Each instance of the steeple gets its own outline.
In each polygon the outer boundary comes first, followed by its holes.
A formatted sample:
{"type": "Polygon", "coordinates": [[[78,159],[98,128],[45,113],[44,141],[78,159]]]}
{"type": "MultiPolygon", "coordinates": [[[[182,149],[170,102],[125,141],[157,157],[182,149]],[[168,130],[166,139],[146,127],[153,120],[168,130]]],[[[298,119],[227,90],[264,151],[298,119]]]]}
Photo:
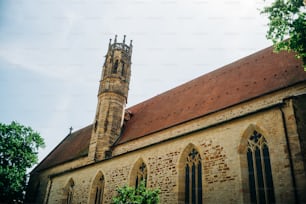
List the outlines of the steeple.
{"type": "Polygon", "coordinates": [[[126,38],[125,34],[122,43],[117,42],[117,36],[116,34],[113,44],[110,38],[107,54],[106,53],[98,94],[98,102],[89,149],[88,157],[90,161],[94,161],[101,160],[110,156],[111,156],[111,147],[120,135],[123,123],[124,111],[127,102],[131,70],[131,68],[132,40],[128,46],[125,42],[126,38]]]}

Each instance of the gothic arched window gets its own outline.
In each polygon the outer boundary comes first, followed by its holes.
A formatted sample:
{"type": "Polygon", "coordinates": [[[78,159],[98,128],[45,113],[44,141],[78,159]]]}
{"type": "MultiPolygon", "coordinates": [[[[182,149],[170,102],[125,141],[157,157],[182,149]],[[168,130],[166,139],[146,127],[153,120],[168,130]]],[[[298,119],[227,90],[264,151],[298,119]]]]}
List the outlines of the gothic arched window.
{"type": "Polygon", "coordinates": [[[144,181],[146,185],[147,181],[147,168],[145,163],[143,161],[137,169],[135,181],[135,187],[136,189],[139,185],[141,181],[144,181]]]}
{"type": "Polygon", "coordinates": [[[248,167],[249,183],[250,197],[251,203],[275,203],[274,190],[272,176],[268,144],[264,137],[259,133],[257,131],[253,131],[253,134],[248,138],[247,157],[248,167]]]}
{"type": "Polygon", "coordinates": [[[104,192],[105,180],[104,176],[101,171],[96,176],[94,180],[93,179],[92,188],[90,194],[90,199],[89,203],[92,204],[102,204],[103,202],[103,196],[104,192]]]}
{"type": "Polygon", "coordinates": [[[95,202],[93,203],[98,204],[102,204],[103,200],[104,186],[104,176],[102,175],[98,180],[98,182],[96,186],[95,195],[95,202]]]}
{"type": "Polygon", "coordinates": [[[202,203],[202,167],[201,158],[199,153],[194,147],[189,153],[187,156],[186,160],[185,169],[185,203],[200,204],[202,203]]]}
{"type": "Polygon", "coordinates": [[[75,185],[73,180],[71,178],[65,188],[65,204],[71,204],[73,199],[74,187],[75,185]]]}

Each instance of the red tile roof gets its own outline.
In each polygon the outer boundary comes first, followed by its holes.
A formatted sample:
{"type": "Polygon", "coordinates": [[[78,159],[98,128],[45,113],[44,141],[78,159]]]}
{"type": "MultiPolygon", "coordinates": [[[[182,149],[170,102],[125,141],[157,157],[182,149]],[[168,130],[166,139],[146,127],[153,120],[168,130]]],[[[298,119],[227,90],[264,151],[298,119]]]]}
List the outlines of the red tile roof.
{"type": "MultiPolygon", "coordinates": [[[[128,109],[133,115],[127,123],[123,134],[116,144],[121,144],[173,126],[195,118],[197,118],[257,97],[298,83],[306,80],[306,72],[303,71],[302,62],[296,59],[292,53],[282,52],[278,54],[273,53],[272,47],[270,47],[209,73],[199,77],[191,81],[141,103],[128,109]]],[[[92,127],[92,124],[66,137],[34,170],[38,171],[53,166],[87,155],[92,127]]]]}

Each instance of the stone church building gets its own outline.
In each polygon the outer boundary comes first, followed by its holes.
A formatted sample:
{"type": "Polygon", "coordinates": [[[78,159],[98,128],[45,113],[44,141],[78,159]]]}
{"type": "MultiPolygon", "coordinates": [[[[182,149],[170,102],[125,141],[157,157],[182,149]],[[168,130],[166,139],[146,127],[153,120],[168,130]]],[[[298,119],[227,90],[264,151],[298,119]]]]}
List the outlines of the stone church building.
{"type": "Polygon", "coordinates": [[[126,108],[131,72],[132,44],[124,42],[110,41],[99,86],[97,107],[93,122],[86,127],[71,133],[31,172],[28,190],[26,195],[28,203],[56,204],[61,203],[69,204],[84,203],[96,204],[101,203],[111,203],[112,197],[116,195],[116,189],[126,184],[137,187],[141,180],[145,180],[147,188],[160,188],[160,203],[306,203],[306,74],[303,70],[302,62],[294,57],[293,53],[282,52],[275,54],[272,46],[204,75],[131,107],[126,108]]]}

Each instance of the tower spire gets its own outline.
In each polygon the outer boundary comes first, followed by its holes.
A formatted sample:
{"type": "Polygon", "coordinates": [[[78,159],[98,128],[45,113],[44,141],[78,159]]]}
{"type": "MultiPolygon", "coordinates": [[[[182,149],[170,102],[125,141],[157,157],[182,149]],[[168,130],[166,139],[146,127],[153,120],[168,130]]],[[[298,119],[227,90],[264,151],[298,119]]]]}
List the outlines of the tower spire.
{"type": "Polygon", "coordinates": [[[104,159],[111,156],[111,147],[120,135],[123,121],[125,107],[127,102],[131,70],[131,62],[132,46],[125,44],[125,34],[122,43],[117,42],[117,35],[115,35],[114,42],[109,41],[109,47],[106,56],[105,62],[103,66],[103,70],[98,93],[98,102],[89,149],[89,161],[91,162],[104,159]]]}

